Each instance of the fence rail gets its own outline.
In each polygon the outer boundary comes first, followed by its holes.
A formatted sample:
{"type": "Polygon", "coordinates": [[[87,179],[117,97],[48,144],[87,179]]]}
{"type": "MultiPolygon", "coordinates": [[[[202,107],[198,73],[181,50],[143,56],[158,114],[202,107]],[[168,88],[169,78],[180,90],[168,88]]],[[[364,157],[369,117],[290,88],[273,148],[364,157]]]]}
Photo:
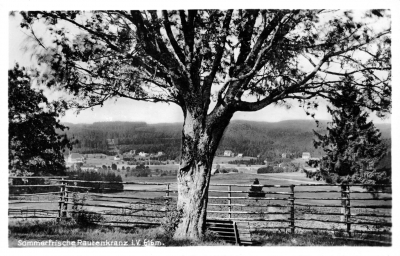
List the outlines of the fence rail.
{"type": "MultiPolygon", "coordinates": [[[[387,196],[391,191],[374,191],[372,197],[370,192],[363,189],[363,187],[390,187],[390,185],[375,185],[353,184],[344,185],[330,184],[269,185],[242,184],[210,184],[208,203],[208,220],[229,220],[239,223],[243,222],[252,223],[252,230],[284,229],[294,233],[303,230],[317,230],[331,232],[343,232],[349,238],[362,234],[383,236],[386,240],[391,238],[391,219],[392,197],[387,196]],[[303,193],[314,193],[314,196],[302,196],[303,193]]],[[[9,208],[9,218],[55,218],[59,219],[70,218],[83,210],[87,213],[96,214],[110,217],[98,223],[102,225],[120,225],[125,224],[142,226],[147,224],[152,225],[160,224],[166,213],[168,204],[177,198],[170,194],[177,193],[173,183],[145,182],[114,182],[74,180],[61,177],[10,177],[10,180],[17,179],[35,179],[39,178],[47,180],[50,184],[20,185],[9,184],[10,188],[26,190],[28,188],[56,188],[60,191],[29,193],[9,193],[9,204],[16,206],[21,205],[26,207],[17,209],[9,208]],[[107,194],[95,192],[89,184],[108,184],[141,185],[137,188],[124,188],[120,190],[100,188],[102,192],[113,191],[107,194]],[[53,209],[28,209],[41,204],[46,205],[53,205],[53,209]]]]}

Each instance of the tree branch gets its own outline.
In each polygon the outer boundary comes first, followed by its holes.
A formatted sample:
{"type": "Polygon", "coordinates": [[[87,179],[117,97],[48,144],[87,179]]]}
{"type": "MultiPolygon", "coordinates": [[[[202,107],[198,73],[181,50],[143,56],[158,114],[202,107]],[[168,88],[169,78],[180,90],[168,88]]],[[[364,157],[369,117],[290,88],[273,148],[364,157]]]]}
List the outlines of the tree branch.
{"type": "Polygon", "coordinates": [[[162,12],[164,20],[163,25],[164,23],[164,27],[167,33],[167,35],[176,54],[183,65],[185,64],[185,57],[180,48],[176,40],[175,39],[171,29],[171,25],[169,21],[168,14],[169,13],[165,10],[162,11],[162,12]]]}

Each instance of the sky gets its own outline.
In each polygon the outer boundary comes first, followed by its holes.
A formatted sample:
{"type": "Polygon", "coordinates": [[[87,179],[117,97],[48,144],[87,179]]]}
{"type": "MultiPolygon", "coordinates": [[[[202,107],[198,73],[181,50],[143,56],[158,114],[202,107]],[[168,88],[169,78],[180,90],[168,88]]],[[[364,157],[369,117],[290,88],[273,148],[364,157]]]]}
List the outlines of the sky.
{"type": "MultiPolygon", "coordinates": [[[[176,104],[139,102],[128,99],[121,98],[117,100],[113,99],[105,103],[103,107],[97,107],[82,111],[78,114],[75,110],[68,110],[65,115],[61,119],[62,122],[78,123],[90,123],[102,121],[144,121],[150,123],[183,122],[183,115],[181,109],[176,104]]],[[[13,17],[9,16],[9,26],[8,30],[9,36],[8,68],[12,68],[16,62],[23,66],[31,66],[33,62],[30,52],[22,50],[28,43],[28,36],[24,30],[19,27],[20,15],[13,17]]],[[[257,112],[238,112],[234,114],[233,120],[247,120],[273,122],[285,120],[302,119],[307,119],[312,120],[312,117],[306,115],[305,111],[294,102],[293,106],[290,110],[283,107],[271,105],[257,112]]],[[[330,120],[330,116],[326,110],[326,102],[321,100],[315,117],[319,120],[330,120]]],[[[391,123],[391,117],[382,120],[378,118],[372,113],[369,118],[377,123],[391,123]]],[[[55,99],[62,94],[46,90],[45,93],[49,99],[55,99]]]]}

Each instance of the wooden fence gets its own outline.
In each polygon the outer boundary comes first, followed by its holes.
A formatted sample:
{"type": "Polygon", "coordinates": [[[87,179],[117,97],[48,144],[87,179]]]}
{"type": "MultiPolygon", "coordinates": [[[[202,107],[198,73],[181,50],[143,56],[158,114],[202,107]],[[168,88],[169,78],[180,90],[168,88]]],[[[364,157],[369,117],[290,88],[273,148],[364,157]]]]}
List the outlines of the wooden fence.
{"type": "MultiPolygon", "coordinates": [[[[364,185],[360,184],[344,185],[311,184],[289,185],[214,184],[210,184],[207,214],[209,221],[222,221],[231,220],[238,224],[238,228],[250,229],[254,236],[260,235],[267,230],[282,232],[303,232],[309,230],[334,232],[335,238],[340,239],[367,240],[378,243],[391,244],[391,214],[392,202],[390,185],[364,185]],[[385,187],[384,191],[369,192],[362,187],[385,187]]],[[[46,179],[46,184],[38,185],[14,185],[10,183],[10,190],[31,187],[55,187],[59,190],[39,193],[9,193],[9,218],[46,218],[67,219],[82,213],[102,216],[101,219],[92,218],[100,225],[123,226],[156,226],[161,224],[163,219],[171,210],[177,197],[176,184],[168,183],[140,182],[114,182],[69,180],[64,177],[27,177],[27,179],[36,178],[46,179]],[[102,189],[103,193],[92,193],[92,187],[78,185],[83,182],[87,184],[104,184],[121,183],[125,186],[122,191],[107,193],[107,187],[102,189]]]]}

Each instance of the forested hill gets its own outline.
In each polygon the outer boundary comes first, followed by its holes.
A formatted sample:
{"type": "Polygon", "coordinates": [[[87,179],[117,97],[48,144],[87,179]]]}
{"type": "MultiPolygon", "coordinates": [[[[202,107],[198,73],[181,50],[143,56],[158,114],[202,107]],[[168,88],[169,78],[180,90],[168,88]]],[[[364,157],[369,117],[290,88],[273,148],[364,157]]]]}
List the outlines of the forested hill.
{"type": "MultiPolygon", "coordinates": [[[[260,153],[262,157],[274,158],[279,156],[283,153],[291,153],[298,157],[304,151],[310,152],[314,156],[319,156],[322,152],[313,147],[313,142],[314,135],[312,130],[323,131],[326,129],[326,122],[320,122],[319,128],[314,121],[304,120],[292,120],[277,122],[257,122],[251,121],[235,120],[230,123],[220,144],[217,154],[222,154],[224,150],[231,150],[236,153],[242,153],[246,156],[256,156],[260,153]]],[[[133,149],[137,152],[143,151],[151,153],[161,151],[165,152],[170,158],[179,158],[180,150],[181,135],[182,123],[174,123],[147,124],[144,122],[97,122],[92,124],[78,124],[64,123],[70,128],[67,132],[68,136],[73,136],[80,142],[74,146],[74,152],[89,153],[106,153],[110,148],[107,143],[107,139],[114,139],[121,153],[133,149]]],[[[381,130],[383,138],[390,139],[391,124],[375,124],[381,130]]]]}

